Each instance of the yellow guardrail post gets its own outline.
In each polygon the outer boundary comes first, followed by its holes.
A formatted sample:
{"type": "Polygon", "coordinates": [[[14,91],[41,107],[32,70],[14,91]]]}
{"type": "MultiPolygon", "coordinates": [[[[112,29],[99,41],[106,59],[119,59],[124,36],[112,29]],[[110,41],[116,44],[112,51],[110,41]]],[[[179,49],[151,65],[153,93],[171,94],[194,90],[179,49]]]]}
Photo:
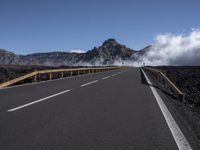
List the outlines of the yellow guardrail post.
{"type": "Polygon", "coordinates": [[[62,71],[61,73],[61,78],[65,77],[64,76],[64,73],[62,71]]]}
{"type": "Polygon", "coordinates": [[[154,69],[147,67],[142,67],[145,69],[148,71],[149,71],[155,75],[157,80],[160,82],[161,82],[161,79],[165,85],[163,86],[167,86],[165,88],[167,87],[171,89],[173,89],[173,92],[174,90],[177,96],[178,94],[178,96],[181,100],[182,102],[184,99],[185,94],[180,91],[182,90],[179,90],[179,88],[165,75],[162,71],[155,69],[154,69]]]}
{"type": "Polygon", "coordinates": [[[34,76],[38,74],[38,72],[36,71],[33,72],[25,75],[11,80],[3,83],[1,85],[0,83],[0,88],[3,88],[9,86],[18,82],[26,79],[34,76]]]}
{"type": "Polygon", "coordinates": [[[64,72],[68,72],[69,74],[69,75],[73,76],[73,72],[77,72],[78,76],[80,73],[92,73],[108,71],[117,69],[121,69],[118,67],[94,67],[92,68],[82,68],[66,69],[59,69],[45,70],[35,71],[31,73],[27,74],[17,78],[0,84],[0,88],[3,88],[24,80],[28,78],[33,78],[34,82],[37,82],[38,78],[39,78],[38,75],[42,74],[46,74],[48,75],[49,73],[49,79],[52,80],[52,77],[53,73],[61,73],[62,79],[64,76],[64,72]]]}
{"type": "Polygon", "coordinates": [[[49,80],[52,80],[52,73],[50,73],[49,76],[49,80]]]}
{"type": "Polygon", "coordinates": [[[35,75],[34,78],[34,82],[37,82],[37,75],[35,75]]]}

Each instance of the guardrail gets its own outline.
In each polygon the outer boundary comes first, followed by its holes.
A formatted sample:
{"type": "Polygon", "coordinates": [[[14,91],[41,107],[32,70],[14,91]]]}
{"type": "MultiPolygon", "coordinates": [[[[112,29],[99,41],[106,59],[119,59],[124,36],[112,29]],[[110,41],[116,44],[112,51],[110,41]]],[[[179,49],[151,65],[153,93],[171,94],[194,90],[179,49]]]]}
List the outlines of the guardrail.
{"type": "Polygon", "coordinates": [[[72,76],[75,74],[77,75],[85,73],[85,74],[90,73],[102,72],[114,70],[119,69],[121,69],[121,67],[100,67],[98,68],[81,68],[65,69],[57,69],[47,70],[43,70],[35,71],[20,77],[14,79],[3,83],[1,84],[0,85],[0,89],[3,88],[4,88],[17,83],[26,79],[34,77],[34,82],[37,82],[37,76],[43,74],[49,74],[49,80],[52,80],[52,77],[53,73],[61,73],[61,78],[65,77],[64,76],[64,73],[68,73],[71,77],[72,76]]]}
{"type": "Polygon", "coordinates": [[[146,71],[147,72],[148,72],[153,76],[154,76],[157,81],[163,86],[163,88],[166,92],[170,92],[171,93],[182,101],[184,100],[184,98],[185,94],[182,92],[181,91],[163,72],[159,70],[148,67],[142,67],[142,69],[146,71]]]}

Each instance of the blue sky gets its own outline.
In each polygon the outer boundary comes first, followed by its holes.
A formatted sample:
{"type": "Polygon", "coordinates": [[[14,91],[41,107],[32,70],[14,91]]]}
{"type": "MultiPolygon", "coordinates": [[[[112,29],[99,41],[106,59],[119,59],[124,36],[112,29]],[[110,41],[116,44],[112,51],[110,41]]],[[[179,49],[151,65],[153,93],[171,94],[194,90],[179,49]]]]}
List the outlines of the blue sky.
{"type": "Polygon", "coordinates": [[[25,54],[38,52],[57,51],[64,51],[78,49],[89,50],[95,46],[100,46],[105,39],[113,38],[133,49],[140,49],[152,43],[156,35],[162,33],[180,34],[190,32],[191,28],[200,28],[200,0],[0,0],[0,48],[8,49],[19,54],[25,54]]]}

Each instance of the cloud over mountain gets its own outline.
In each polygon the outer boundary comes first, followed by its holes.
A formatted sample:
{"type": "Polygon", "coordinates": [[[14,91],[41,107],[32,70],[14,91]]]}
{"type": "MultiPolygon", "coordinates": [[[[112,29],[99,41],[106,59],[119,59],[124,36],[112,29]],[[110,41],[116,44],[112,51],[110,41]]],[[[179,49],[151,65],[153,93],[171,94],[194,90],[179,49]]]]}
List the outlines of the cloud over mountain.
{"type": "Polygon", "coordinates": [[[200,30],[196,29],[193,29],[189,34],[185,35],[162,34],[156,36],[154,44],[151,47],[144,55],[138,57],[138,60],[133,62],[136,65],[142,65],[140,64],[144,63],[147,65],[155,65],[153,66],[160,65],[200,65],[200,30]]]}
{"type": "Polygon", "coordinates": [[[84,53],[87,52],[79,49],[78,49],[76,50],[70,50],[71,53],[84,53]]]}
{"type": "Polygon", "coordinates": [[[17,55],[11,52],[1,49],[0,50],[0,64],[19,65],[38,65],[57,66],[68,65],[72,66],[77,65],[83,65],[87,66],[98,65],[96,66],[105,65],[116,65],[123,66],[121,65],[130,66],[142,66],[143,64],[148,65],[156,66],[165,65],[200,65],[200,30],[194,28],[189,34],[185,35],[161,34],[156,36],[153,44],[144,48],[144,49],[137,51],[131,49],[119,43],[114,39],[109,39],[105,41],[102,45],[98,47],[94,47],[93,49],[86,52],[81,50],[73,50],[70,52],[61,52],[39,53],[27,55],[17,55]]]}

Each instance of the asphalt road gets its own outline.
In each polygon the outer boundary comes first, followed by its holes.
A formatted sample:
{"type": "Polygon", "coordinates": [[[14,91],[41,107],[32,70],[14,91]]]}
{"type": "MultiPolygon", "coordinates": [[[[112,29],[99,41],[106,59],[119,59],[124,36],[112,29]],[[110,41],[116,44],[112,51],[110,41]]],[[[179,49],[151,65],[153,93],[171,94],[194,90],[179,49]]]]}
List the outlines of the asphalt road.
{"type": "Polygon", "coordinates": [[[29,85],[0,90],[0,149],[3,150],[141,150],[147,150],[151,149],[156,150],[174,150],[178,149],[177,145],[149,86],[142,83],[141,73],[138,68],[132,68],[125,71],[114,71],[76,77],[29,85]]]}

